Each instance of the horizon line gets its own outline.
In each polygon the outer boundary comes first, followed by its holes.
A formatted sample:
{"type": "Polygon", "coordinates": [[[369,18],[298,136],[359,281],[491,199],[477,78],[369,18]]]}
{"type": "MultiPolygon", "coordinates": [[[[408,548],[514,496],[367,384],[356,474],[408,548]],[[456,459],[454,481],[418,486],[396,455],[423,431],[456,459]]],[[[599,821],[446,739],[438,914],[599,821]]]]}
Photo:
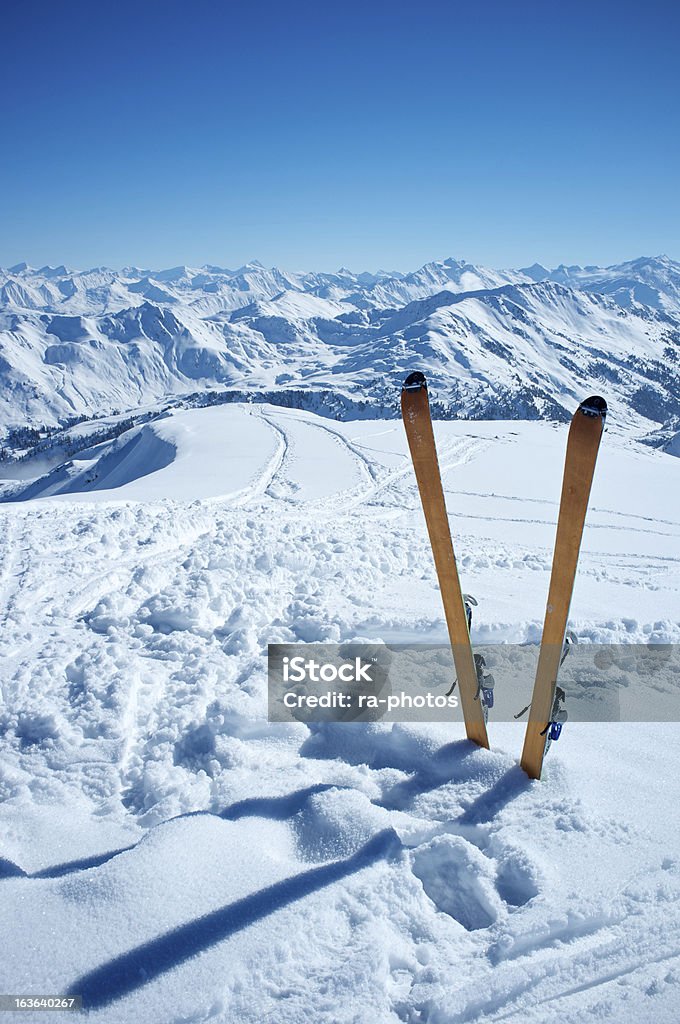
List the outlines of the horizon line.
{"type": "Polygon", "coordinates": [[[282,264],[266,265],[256,258],[247,261],[232,269],[210,261],[199,265],[183,263],[152,267],[131,263],[120,266],[111,266],[105,263],[90,266],[76,267],[62,263],[34,266],[24,259],[7,266],[0,266],[0,271],[10,273],[29,271],[39,273],[46,271],[82,274],[98,270],[122,273],[129,270],[147,274],[164,273],[179,269],[228,273],[234,275],[249,268],[259,268],[272,271],[283,270],[296,274],[340,274],[344,272],[356,276],[367,274],[372,276],[383,275],[408,275],[433,264],[455,264],[476,269],[521,272],[539,267],[550,272],[562,269],[595,270],[606,270],[643,261],[667,261],[680,265],[680,261],[663,252],[653,255],[643,254],[609,264],[587,263],[561,263],[551,267],[537,260],[520,266],[497,266],[492,263],[474,263],[462,258],[451,256],[431,259],[410,270],[385,269],[381,266],[375,270],[353,270],[344,264],[333,270],[325,270],[314,268],[292,268],[282,264]]]}

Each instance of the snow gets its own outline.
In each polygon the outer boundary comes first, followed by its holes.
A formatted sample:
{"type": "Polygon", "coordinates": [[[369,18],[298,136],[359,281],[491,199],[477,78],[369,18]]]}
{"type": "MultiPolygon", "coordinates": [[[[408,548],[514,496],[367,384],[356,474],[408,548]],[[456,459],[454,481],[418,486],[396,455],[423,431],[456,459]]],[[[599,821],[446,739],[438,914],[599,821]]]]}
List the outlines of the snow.
{"type": "MultiPolygon", "coordinates": [[[[266,646],[268,642],[446,638],[441,603],[402,426],[393,419],[337,423],[309,412],[259,403],[173,410],[95,445],[87,423],[71,467],[5,483],[1,520],[0,885],[4,908],[0,991],[83,993],[92,1020],[115,1023],[187,1021],[355,1024],[464,1021],[676,1023],[680,1006],[680,835],[676,723],[570,723],[548,756],[542,782],[530,782],[518,767],[524,725],[490,721],[491,752],[472,747],[457,724],[275,725],[266,722],[266,646]]],[[[536,640],[541,633],[567,425],[499,420],[436,422],[440,461],[463,587],[478,598],[475,642],[536,640]]],[[[680,633],[680,460],[638,444],[613,415],[601,448],[570,623],[584,641],[679,643],[680,633]]]]}
{"type": "Polygon", "coordinates": [[[222,408],[178,412],[125,432],[113,441],[102,443],[78,453],[78,457],[11,493],[11,498],[23,500],[30,498],[77,494],[82,502],[89,494],[93,500],[100,500],[99,492],[112,492],[107,495],[117,500],[167,498],[187,500],[229,495],[236,501],[242,493],[250,495],[271,472],[269,465],[279,461],[281,443],[268,427],[262,416],[243,408],[222,408]],[[249,438],[245,451],[242,439],[249,438]]]}
{"type": "Polygon", "coordinates": [[[676,367],[680,350],[680,265],[665,257],[637,259],[616,267],[496,270],[452,259],[431,262],[412,274],[292,273],[252,262],[234,271],[211,267],[178,267],[165,271],[97,268],[83,272],[58,268],[0,270],[0,434],[13,427],[58,425],[75,416],[97,417],[202,394],[207,390],[227,392],[232,399],[271,401],[344,418],[397,416],[398,385],[415,364],[424,369],[436,391],[442,412],[452,418],[566,419],[577,394],[606,390],[609,399],[639,438],[680,417],[676,367]]]}

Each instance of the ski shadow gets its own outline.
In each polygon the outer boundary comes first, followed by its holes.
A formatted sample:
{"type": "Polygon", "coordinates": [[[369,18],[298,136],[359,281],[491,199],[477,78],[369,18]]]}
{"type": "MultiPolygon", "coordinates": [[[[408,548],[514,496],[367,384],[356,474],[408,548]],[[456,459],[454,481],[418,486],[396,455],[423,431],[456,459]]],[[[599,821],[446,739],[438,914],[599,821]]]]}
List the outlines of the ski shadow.
{"type": "Polygon", "coordinates": [[[427,764],[422,766],[406,779],[397,783],[375,803],[389,810],[406,810],[419,795],[432,791],[447,783],[461,781],[469,777],[469,770],[466,762],[479,748],[469,740],[461,740],[449,743],[439,748],[431,757],[427,764]]]}
{"type": "Polygon", "coordinates": [[[15,877],[26,877],[26,872],[20,867],[12,861],[3,857],[0,857],[0,879],[15,877]]]}
{"type": "Polygon", "coordinates": [[[485,824],[489,822],[505,807],[528,790],[533,783],[520,766],[514,765],[492,786],[474,800],[457,820],[458,825],[464,826],[485,824]]]}
{"type": "Polygon", "coordinates": [[[82,994],[84,1008],[89,1011],[99,1009],[127,995],[198,954],[273,913],[380,860],[397,854],[401,849],[401,843],[393,829],[389,828],[377,834],[348,859],[328,863],[292,876],[193,920],[130,950],[75,980],[67,989],[82,994]]]}
{"type": "Polygon", "coordinates": [[[292,793],[274,797],[251,797],[236,802],[218,813],[219,817],[225,820],[234,821],[244,817],[257,816],[282,821],[288,819],[303,809],[308,799],[317,794],[333,789],[340,789],[345,787],[327,783],[319,783],[303,788],[292,793]]]}
{"type": "MultiPolygon", "coordinates": [[[[271,820],[285,821],[303,809],[308,799],[318,793],[343,787],[328,783],[320,783],[305,787],[293,792],[274,797],[252,797],[241,800],[220,811],[199,810],[186,812],[164,820],[157,827],[179,819],[202,816],[215,816],[232,822],[247,817],[265,817],[271,820]]],[[[16,876],[44,879],[55,879],[74,873],[101,866],[119,855],[135,848],[146,836],[142,836],[136,843],[97,854],[50,866],[28,874],[16,865],[0,858],[0,878],[16,876]]]]}
{"type": "Polygon", "coordinates": [[[47,867],[31,873],[27,877],[39,879],[52,879],[59,878],[72,873],[103,865],[115,857],[134,848],[138,843],[134,843],[128,846],[119,848],[102,853],[47,867]]]}

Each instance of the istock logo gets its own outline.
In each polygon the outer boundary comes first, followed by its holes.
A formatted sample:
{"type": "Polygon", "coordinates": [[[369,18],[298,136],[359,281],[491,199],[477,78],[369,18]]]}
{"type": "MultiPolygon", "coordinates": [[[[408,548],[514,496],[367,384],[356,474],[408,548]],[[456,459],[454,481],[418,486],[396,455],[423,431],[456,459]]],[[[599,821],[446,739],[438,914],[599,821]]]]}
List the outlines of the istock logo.
{"type": "Polygon", "coordinates": [[[458,708],[458,696],[451,691],[455,673],[451,647],[386,644],[375,642],[269,644],[268,649],[268,717],[271,722],[313,722],[448,721],[458,708]]]}
{"type": "Polygon", "coordinates": [[[359,656],[352,661],[339,665],[320,662],[300,656],[290,658],[285,656],[282,660],[284,681],[296,683],[307,682],[319,682],[330,683],[339,681],[347,683],[353,682],[357,683],[362,682],[373,683],[373,679],[369,672],[370,664],[364,664],[359,656]]]}

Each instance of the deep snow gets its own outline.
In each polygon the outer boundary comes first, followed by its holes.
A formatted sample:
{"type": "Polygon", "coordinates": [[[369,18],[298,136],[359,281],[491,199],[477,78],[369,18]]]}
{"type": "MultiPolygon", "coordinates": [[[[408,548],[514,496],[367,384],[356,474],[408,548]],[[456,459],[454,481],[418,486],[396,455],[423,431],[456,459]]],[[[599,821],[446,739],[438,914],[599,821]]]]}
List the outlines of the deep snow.
{"type": "MultiPolygon", "coordinates": [[[[440,601],[401,423],[388,420],[341,424],[269,405],[181,411],[147,423],[74,459],[74,465],[28,485],[31,499],[0,506],[3,624],[0,640],[0,885],[4,908],[1,991],[83,993],[94,1019],[110,1022],[349,1022],[560,1021],[676,1022],[680,1008],[680,874],[676,724],[569,724],[547,759],[543,782],[531,784],[517,767],[524,726],[490,722],[491,752],[473,749],[457,725],[269,725],[266,720],[265,652],[267,642],[364,639],[446,639],[440,601]]],[[[473,638],[479,642],[538,640],[547,590],[566,429],[549,423],[436,423],[443,477],[463,584],[480,601],[473,638]]],[[[640,446],[612,428],[604,435],[570,621],[582,640],[678,643],[680,631],[680,460],[640,446]]]]}

